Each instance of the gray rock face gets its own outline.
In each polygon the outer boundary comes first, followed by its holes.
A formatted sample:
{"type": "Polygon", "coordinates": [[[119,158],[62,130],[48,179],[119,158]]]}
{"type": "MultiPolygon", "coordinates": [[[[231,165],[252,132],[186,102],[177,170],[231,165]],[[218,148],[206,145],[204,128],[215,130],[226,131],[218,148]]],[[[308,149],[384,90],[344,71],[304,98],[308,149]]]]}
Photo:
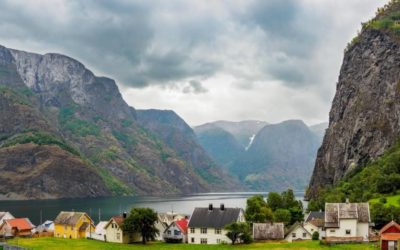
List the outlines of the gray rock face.
{"type": "Polygon", "coordinates": [[[318,152],[314,170],[311,180],[308,198],[314,197],[320,187],[335,184],[340,180],[353,168],[360,167],[368,161],[376,158],[382,154],[399,139],[400,131],[400,50],[399,43],[389,34],[379,30],[365,29],[360,35],[359,40],[346,51],[341,69],[336,92],[330,113],[329,125],[324,138],[323,143],[318,152]]]}
{"type": "Polygon", "coordinates": [[[51,53],[44,55],[9,49],[15,62],[17,70],[24,83],[36,93],[40,94],[43,104],[49,106],[67,106],[73,102],[83,106],[98,108],[96,111],[111,118],[122,119],[127,119],[131,118],[132,109],[125,103],[120,94],[114,80],[103,77],[97,77],[81,63],[69,57],[63,55],[51,53]],[[104,93],[107,93],[108,98],[108,102],[104,102],[104,93]],[[118,109],[113,109],[110,104],[114,106],[118,106],[118,109]]]}

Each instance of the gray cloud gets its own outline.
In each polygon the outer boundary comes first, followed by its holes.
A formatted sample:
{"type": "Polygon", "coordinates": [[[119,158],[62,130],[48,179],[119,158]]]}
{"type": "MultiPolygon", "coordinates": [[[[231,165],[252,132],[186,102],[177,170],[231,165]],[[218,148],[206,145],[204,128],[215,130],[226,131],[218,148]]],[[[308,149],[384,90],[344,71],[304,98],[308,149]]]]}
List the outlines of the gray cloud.
{"type": "Polygon", "coordinates": [[[207,93],[208,91],[202,84],[202,83],[196,80],[192,80],[187,83],[189,84],[182,89],[183,93],[192,93],[196,94],[207,93]]]}

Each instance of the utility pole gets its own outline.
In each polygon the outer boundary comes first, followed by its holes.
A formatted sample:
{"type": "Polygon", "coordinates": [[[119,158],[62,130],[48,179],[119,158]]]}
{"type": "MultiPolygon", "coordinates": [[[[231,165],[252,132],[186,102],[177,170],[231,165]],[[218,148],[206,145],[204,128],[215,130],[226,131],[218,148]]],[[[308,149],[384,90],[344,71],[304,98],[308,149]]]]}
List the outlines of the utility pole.
{"type": "Polygon", "coordinates": [[[40,224],[41,226],[43,222],[42,219],[42,209],[40,209],[40,224]]]}
{"type": "Polygon", "coordinates": [[[98,221],[100,224],[101,218],[101,208],[99,208],[98,213],[98,221]]]}

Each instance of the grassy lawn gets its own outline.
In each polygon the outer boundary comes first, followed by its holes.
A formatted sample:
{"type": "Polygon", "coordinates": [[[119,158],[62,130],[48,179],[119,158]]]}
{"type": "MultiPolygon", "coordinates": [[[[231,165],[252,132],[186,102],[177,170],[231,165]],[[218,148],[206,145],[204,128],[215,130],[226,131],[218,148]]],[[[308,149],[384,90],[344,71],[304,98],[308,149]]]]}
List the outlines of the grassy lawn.
{"type": "MultiPolygon", "coordinates": [[[[399,198],[400,200],[400,195],[396,195],[392,196],[386,196],[387,201],[385,205],[388,206],[392,205],[398,207],[396,206],[400,206],[400,204],[398,202],[399,198]]],[[[376,199],[372,199],[369,201],[372,205],[372,203],[377,203],[379,202],[379,198],[374,198],[376,199]]]]}
{"type": "Polygon", "coordinates": [[[21,239],[17,239],[9,240],[8,243],[12,245],[17,245],[35,250],[36,249],[40,250],[55,249],[61,250],[72,249],[98,250],[105,249],[138,249],[171,250],[175,249],[179,250],[184,249],[197,250],[216,250],[247,249],[251,250],[272,249],[276,250],[293,249],[299,250],[320,249],[338,249],[359,250],[377,249],[374,244],[356,244],[338,245],[329,247],[320,245],[318,241],[309,241],[290,243],[269,242],[259,243],[255,243],[248,245],[237,245],[233,246],[229,245],[198,245],[178,244],[156,243],[150,243],[146,245],[136,244],[132,244],[128,245],[112,243],[107,243],[91,240],[82,239],[78,240],[53,238],[35,238],[21,239]]]}

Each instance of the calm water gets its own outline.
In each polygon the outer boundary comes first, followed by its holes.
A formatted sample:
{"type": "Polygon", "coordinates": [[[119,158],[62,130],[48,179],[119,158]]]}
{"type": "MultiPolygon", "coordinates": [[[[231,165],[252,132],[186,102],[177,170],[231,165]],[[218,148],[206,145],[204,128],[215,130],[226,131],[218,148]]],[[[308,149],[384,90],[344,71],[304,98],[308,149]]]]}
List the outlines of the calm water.
{"type": "MultiPolygon", "coordinates": [[[[159,212],[165,212],[172,211],[190,215],[195,207],[207,207],[209,203],[213,203],[217,207],[220,203],[224,203],[226,207],[236,207],[245,208],[246,204],[246,199],[251,196],[257,194],[265,194],[267,193],[245,192],[239,193],[215,193],[197,194],[188,196],[160,197],[118,197],[96,198],[74,199],[43,200],[25,201],[0,201],[0,211],[10,211],[16,217],[28,217],[36,225],[40,223],[42,216],[42,221],[54,219],[60,211],[83,211],[88,213],[96,223],[99,221],[99,210],[101,220],[107,220],[112,216],[120,214],[125,211],[129,211],[132,207],[150,207],[159,212]]],[[[303,200],[303,192],[295,193],[297,198],[303,200]]]]}

